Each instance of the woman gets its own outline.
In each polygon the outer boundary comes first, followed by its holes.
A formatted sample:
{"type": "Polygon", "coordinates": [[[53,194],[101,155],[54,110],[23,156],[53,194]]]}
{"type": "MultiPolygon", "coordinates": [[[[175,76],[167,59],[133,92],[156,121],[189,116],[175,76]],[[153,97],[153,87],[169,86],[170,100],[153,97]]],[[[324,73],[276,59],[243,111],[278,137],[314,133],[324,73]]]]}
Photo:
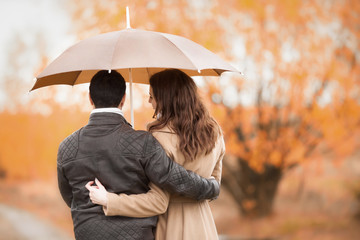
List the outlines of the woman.
{"type": "MultiPolygon", "coordinates": [[[[182,71],[175,69],[170,69],[154,74],[150,79],[150,94],[149,101],[155,110],[154,115],[157,119],[148,125],[148,129],[173,159],[187,169],[207,178],[214,176],[220,183],[221,177],[222,161],[225,151],[225,147],[221,130],[216,121],[212,118],[199,97],[196,85],[192,79],[182,71]]],[[[105,214],[109,216],[118,215],[133,217],[146,217],[159,215],[156,233],[156,239],[181,239],[185,240],[202,239],[218,239],[216,228],[208,201],[198,201],[177,195],[171,195],[150,183],[151,189],[148,193],[133,195],[107,193],[100,182],[96,180],[98,187],[93,187],[90,191],[90,198],[94,203],[103,205],[105,214]]]]}

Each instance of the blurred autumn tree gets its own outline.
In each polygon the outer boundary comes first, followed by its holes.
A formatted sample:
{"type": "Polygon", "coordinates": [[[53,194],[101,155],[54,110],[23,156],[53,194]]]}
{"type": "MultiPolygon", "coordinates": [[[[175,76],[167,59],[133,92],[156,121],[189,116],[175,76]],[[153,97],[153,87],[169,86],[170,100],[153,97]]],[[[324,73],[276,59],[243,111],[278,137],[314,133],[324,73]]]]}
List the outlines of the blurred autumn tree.
{"type": "Polygon", "coordinates": [[[211,88],[210,93],[218,104],[217,111],[221,112],[223,126],[226,138],[228,157],[224,163],[224,177],[223,184],[228,188],[244,214],[248,216],[263,216],[271,213],[273,200],[280,180],[284,172],[300,163],[310,159],[314,160],[324,151],[332,151],[334,158],[340,161],[354,150],[356,145],[355,133],[359,127],[360,120],[359,93],[360,68],[359,61],[359,38],[360,30],[359,19],[360,5],[358,1],[234,1],[232,7],[223,7],[220,11],[228,17],[224,24],[233,26],[226,30],[238,40],[233,43],[234,53],[242,60],[248,70],[245,82],[237,83],[236,78],[231,90],[219,83],[211,88]],[[235,92],[236,102],[227,100],[226,95],[220,98],[222,92],[235,92]],[[248,99],[243,100],[244,94],[248,99]]]}
{"type": "Polygon", "coordinates": [[[75,21],[81,39],[103,32],[125,29],[125,6],[130,6],[132,27],[181,35],[195,41],[231,61],[245,74],[245,78],[223,76],[219,81],[208,80],[204,89],[212,100],[211,109],[223,128],[226,140],[227,156],[224,162],[224,172],[223,185],[228,188],[243,214],[250,216],[263,216],[271,213],[273,200],[280,180],[285,171],[309,159],[316,160],[323,152],[331,150],[338,162],[353,151],[356,143],[355,133],[359,128],[359,82],[360,70],[359,66],[360,2],[355,0],[311,1],[250,0],[148,1],[89,1],[82,0],[71,4],[75,21]]]}

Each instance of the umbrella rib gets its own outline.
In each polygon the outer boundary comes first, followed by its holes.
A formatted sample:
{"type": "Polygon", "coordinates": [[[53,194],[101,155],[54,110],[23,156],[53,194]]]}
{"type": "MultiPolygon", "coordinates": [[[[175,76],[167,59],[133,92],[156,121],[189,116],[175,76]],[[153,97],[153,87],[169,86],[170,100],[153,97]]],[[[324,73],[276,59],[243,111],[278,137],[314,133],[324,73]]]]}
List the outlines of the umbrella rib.
{"type": "Polygon", "coordinates": [[[179,51],[180,52],[189,60],[196,69],[197,70],[199,71],[200,69],[195,64],[182,50],[168,38],[165,34],[160,34],[165,37],[167,41],[168,41],[178,49],[179,51]]]}
{"type": "Polygon", "coordinates": [[[115,54],[115,49],[117,48],[117,44],[118,45],[120,40],[121,34],[118,34],[117,41],[116,39],[116,44],[115,44],[113,49],[112,54],[110,65],[111,65],[109,69],[109,70],[112,69],[114,56],[115,54]]]}
{"type": "Polygon", "coordinates": [[[150,79],[151,75],[150,71],[149,73],[149,68],[147,66],[146,70],[148,75],[148,79],[150,79]]]}
{"type": "Polygon", "coordinates": [[[78,71],[77,75],[73,83],[72,82],[73,87],[76,83],[76,81],[77,81],[79,76],[82,72],[82,70],[78,71]]]}

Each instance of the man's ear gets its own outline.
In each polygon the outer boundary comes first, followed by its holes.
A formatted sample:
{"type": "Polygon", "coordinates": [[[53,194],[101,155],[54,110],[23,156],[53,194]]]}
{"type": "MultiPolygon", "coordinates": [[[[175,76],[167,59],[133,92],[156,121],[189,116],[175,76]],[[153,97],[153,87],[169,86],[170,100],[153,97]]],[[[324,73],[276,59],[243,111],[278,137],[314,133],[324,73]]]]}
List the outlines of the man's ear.
{"type": "Polygon", "coordinates": [[[126,96],[126,92],[121,100],[120,104],[119,105],[119,106],[121,110],[125,102],[126,96]]]}
{"type": "Polygon", "coordinates": [[[95,107],[90,95],[90,93],[87,95],[89,96],[89,100],[92,106],[95,107]]]}

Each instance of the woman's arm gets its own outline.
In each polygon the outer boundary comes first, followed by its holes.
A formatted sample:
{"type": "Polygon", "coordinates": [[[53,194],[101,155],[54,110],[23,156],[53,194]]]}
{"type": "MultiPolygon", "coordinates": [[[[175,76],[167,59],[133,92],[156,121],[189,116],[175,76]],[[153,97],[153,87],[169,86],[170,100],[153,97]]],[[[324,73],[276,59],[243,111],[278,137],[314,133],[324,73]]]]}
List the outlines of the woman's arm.
{"type": "Polygon", "coordinates": [[[117,215],[131,217],[147,217],[159,215],[165,213],[167,209],[170,197],[170,194],[152,183],[149,184],[150,189],[147,193],[139,194],[130,194],[132,195],[110,193],[104,188],[98,180],[95,181],[98,187],[90,186],[89,184],[90,182],[86,185],[89,190],[89,196],[93,203],[103,205],[103,209],[106,216],[115,216],[117,215]]]}
{"type": "Polygon", "coordinates": [[[165,213],[168,207],[170,196],[170,194],[154,184],[150,183],[149,185],[150,189],[147,193],[127,195],[128,194],[120,194],[108,193],[108,203],[106,207],[104,205],[103,209],[106,216],[113,216],[118,215],[132,217],[147,217],[159,215],[165,213]]]}
{"type": "Polygon", "coordinates": [[[220,141],[219,139],[219,144],[220,150],[217,162],[213,171],[212,175],[219,183],[221,182],[222,166],[222,161],[225,154],[225,145],[223,137],[221,137],[220,141]]]}

